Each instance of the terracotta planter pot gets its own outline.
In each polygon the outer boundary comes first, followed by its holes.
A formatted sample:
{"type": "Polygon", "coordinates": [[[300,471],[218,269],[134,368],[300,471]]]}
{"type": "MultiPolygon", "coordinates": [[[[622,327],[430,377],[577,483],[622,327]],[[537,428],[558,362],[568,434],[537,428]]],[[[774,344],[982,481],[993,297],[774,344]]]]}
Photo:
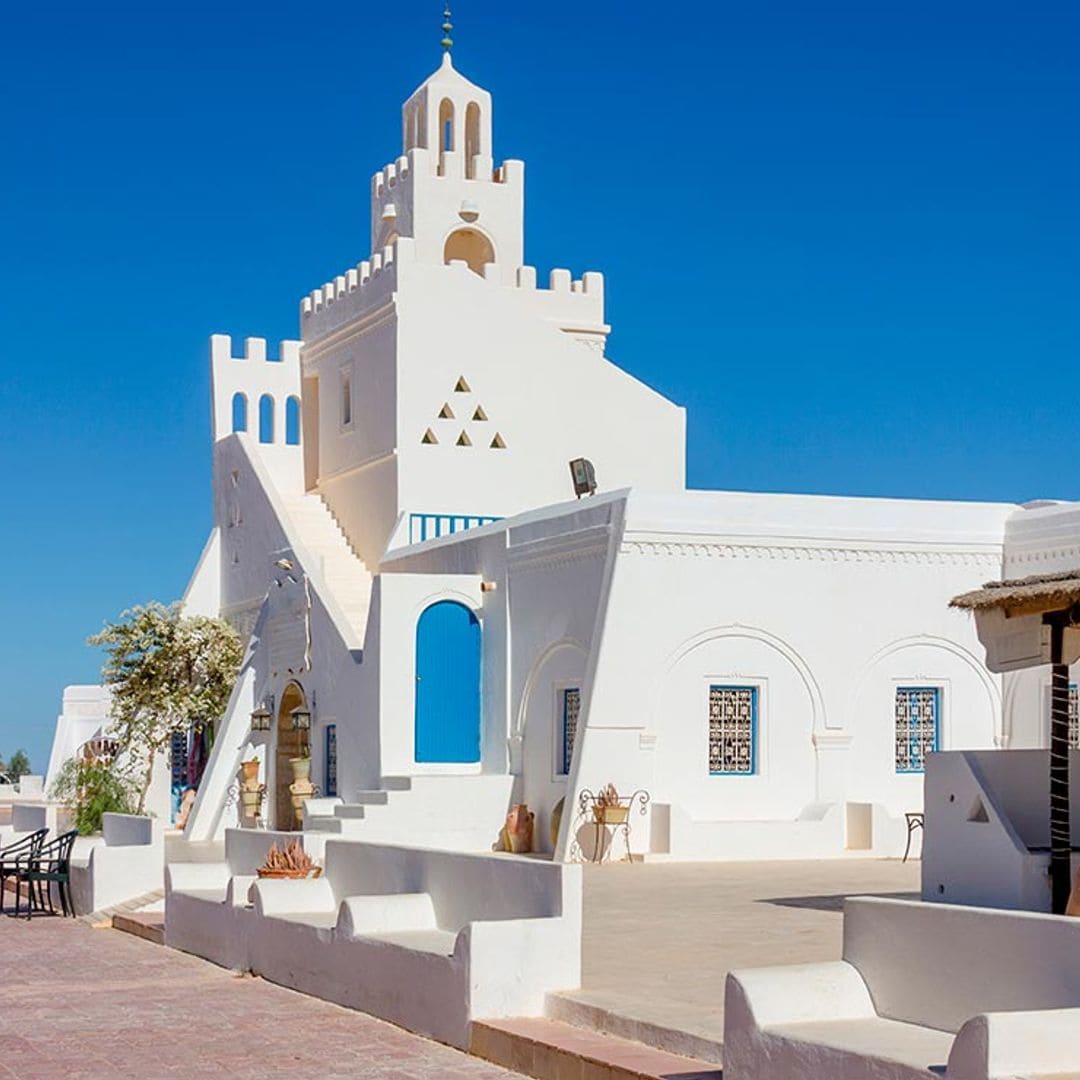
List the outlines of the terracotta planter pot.
{"type": "Polygon", "coordinates": [[[244,761],[241,765],[243,782],[254,781],[258,780],[260,762],[257,758],[249,761],[244,761]]]}
{"type": "Polygon", "coordinates": [[[624,824],[627,820],[629,812],[629,807],[623,806],[603,806],[595,805],[593,809],[594,821],[599,824],[612,825],[624,824]]]}
{"type": "Polygon", "coordinates": [[[322,867],[316,867],[309,871],[299,870],[271,870],[260,868],[256,870],[257,876],[261,878],[299,880],[309,878],[317,878],[321,876],[322,867]]]}
{"type": "Polygon", "coordinates": [[[311,761],[310,757],[289,758],[289,764],[292,770],[294,783],[310,781],[311,761]]]}

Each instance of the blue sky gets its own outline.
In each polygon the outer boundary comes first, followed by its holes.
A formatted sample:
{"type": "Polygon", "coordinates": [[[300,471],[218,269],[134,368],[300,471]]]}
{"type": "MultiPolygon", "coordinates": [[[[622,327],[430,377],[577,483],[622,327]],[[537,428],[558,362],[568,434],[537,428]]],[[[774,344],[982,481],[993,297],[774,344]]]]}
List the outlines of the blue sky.
{"type": "MultiPolygon", "coordinates": [[[[665,5],[551,0],[544,5],[462,0],[455,5],[457,66],[495,94],[496,154],[528,161],[527,258],[544,272],[553,265],[607,273],[612,358],[689,409],[689,481],[698,487],[970,499],[1080,498],[1075,423],[1080,251],[1080,7],[1074,3],[729,3],[665,5]]],[[[78,4],[65,1],[10,9],[1,42],[0,309],[3,331],[0,473],[5,479],[6,617],[0,624],[0,755],[24,745],[42,770],[64,683],[95,680],[101,663],[84,638],[131,603],[178,598],[210,528],[207,335],[295,337],[297,298],[367,254],[369,175],[400,152],[399,105],[439,61],[439,3],[325,5],[237,2],[78,4]]]]}

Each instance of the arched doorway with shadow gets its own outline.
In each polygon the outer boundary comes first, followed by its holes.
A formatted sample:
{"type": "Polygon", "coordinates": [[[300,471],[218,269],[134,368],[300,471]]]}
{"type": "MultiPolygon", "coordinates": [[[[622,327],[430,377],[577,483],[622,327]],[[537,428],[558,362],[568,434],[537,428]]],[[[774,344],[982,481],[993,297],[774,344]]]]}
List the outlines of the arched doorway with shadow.
{"type": "Polygon", "coordinates": [[[290,682],[281,697],[278,713],[275,734],[274,803],[275,807],[274,828],[280,830],[292,830],[300,827],[293,807],[290,786],[296,776],[292,761],[307,759],[307,767],[311,768],[308,755],[307,732],[296,726],[294,711],[298,709],[304,710],[308,708],[305,692],[297,682],[290,682]]]}

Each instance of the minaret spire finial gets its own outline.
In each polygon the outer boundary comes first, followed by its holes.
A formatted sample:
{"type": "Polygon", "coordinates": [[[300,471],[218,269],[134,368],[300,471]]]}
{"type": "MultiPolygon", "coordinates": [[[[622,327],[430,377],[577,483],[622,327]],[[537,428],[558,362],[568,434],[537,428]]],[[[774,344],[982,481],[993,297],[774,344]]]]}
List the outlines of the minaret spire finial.
{"type": "Polygon", "coordinates": [[[448,53],[452,49],[453,45],[452,30],[453,32],[452,14],[449,2],[447,2],[444,9],[443,15],[444,21],[442,25],[443,37],[441,43],[442,48],[448,53]]]}

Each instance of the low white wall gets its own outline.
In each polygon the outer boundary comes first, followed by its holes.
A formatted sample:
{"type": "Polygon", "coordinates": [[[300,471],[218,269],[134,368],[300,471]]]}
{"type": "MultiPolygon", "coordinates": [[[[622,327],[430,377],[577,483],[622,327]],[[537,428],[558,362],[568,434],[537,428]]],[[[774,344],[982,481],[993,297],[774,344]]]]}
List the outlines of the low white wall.
{"type": "Polygon", "coordinates": [[[17,786],[20,798],[25,799],[40,799],[44,797],[44,777],[40,775],[25,774],[19,780],[17,786]]]}
{"type": "Polygon", "coordinates": [[[49,830],[48,840],[54,839],[57,833],[58,825],[64,826],[66,817],[60,804],[39,802],[28,803],[16,802],[12,804],[11,831],[15,834],[25,834],[44,828],[49,830]]]}
{"type": "MultiPolygon", "coordinates": [[[[922,867],[922,895],[924,900],[1043,912],[1051,910],[1051,896],[1047,871],[1049,863],[1049,752],[1024,749],[1020,751],[970,751],[933,754],[928,760],[925,790],[925,831],[922,867]]],[[[1072,822],[1074,847],[1080,840],[1080,794],[1073,785],[1072,822]]],[[[1073,776],[1080,775],[1080,752],[1071,751],[1073,776]]],[[[1080,868],[1080,860],[1074,854],[1074,865],[1080,868]]]]}

